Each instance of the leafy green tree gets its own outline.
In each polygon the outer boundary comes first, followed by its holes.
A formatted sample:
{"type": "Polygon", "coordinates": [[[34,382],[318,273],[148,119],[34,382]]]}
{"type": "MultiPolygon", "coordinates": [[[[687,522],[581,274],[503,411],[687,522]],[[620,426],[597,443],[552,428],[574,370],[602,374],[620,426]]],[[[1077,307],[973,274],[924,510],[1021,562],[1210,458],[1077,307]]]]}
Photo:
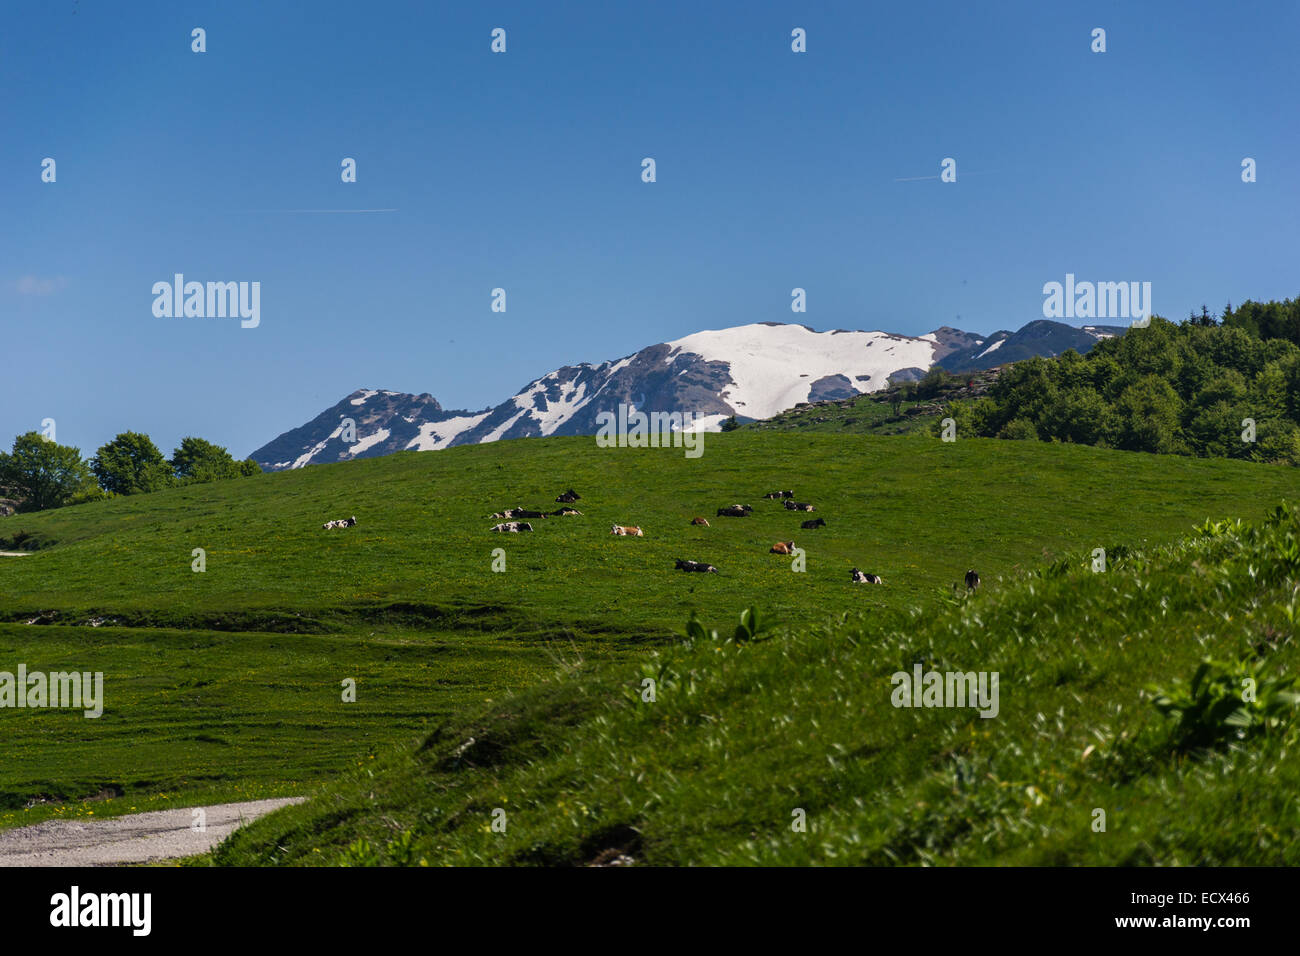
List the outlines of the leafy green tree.
{"type": "Polygon", "coordinates": [[[1004,439],[1021,440],[1035,440],[1039,437],[1033,423],[1024,418],[1018,418],[1010,421],[1002,427],[997,436],[1004,439]]]}
{"type": "Polygon", "coordinates": [[[1263,461],[1295,466],[1300,466],[1300,428],[1293,422],[1283,419],[1270,419],[1258,423],[1258,445],[1254,456],[1263,461]]]}
{"type": "Polygon", "coordinates": [[[1039,428],[1039,437],[1081,444],[1108,446],[1114,441],[1117,429],[1116,417],[1111,408],[1095,390],[1085,386],[1078,386],[1062,392],[1056,405],[1047,411],[1039,428]]]}
{"type": "Polygon", "coordinates": [[[186,437],[174,451],[170,463],[175,478],[184,483],[198,483],[257,474],[262,470],[252,460],[236,461],[225,448],[196,437],[186,437]]]}
{"type": "Polygon", "coordinates": [[[740,426],[735,415],[733,415],[721,422],[720,430],[725,432],[738,429],[740,426]]]}
{"type": "Polygon", "coordinates": [[[103,490],[113,494],[128,495],[155,491],[170,486],[174,481],[171,467],[147,434],[128,432],[120,434],[99,449],[89,464],[103,490]]]}
{"type": "Polygon", "coordinates": [[[77,447],[59,445],[35,431],[16,436],[10,453],[0,452],[0,484],[20,501],[19,510],[36,511],[60,507],[86,495],[95,482],[77,447]]]}
{"type": "Polygon", "coordinates": [[[1129,450],[1159,453],[1172,453],[1184,450],[1179,435],[1182,403],[1168,382],[1157,375],[1150,374],[1144,376],[1125,390],[1116,403],[1116,410],[1119,420],[1117,447],[1129,450]]]}

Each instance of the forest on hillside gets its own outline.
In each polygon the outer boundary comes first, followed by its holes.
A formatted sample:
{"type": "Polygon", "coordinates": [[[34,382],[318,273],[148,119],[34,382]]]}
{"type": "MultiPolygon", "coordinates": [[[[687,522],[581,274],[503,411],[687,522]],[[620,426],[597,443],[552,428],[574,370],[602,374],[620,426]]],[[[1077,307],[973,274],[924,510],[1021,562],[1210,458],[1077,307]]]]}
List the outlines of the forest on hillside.
{"type": "Polygon", "coordinates": [[[1100,342],[1083,356],[1071,350],[1056,358],[1023,360],[1005,369],[985,397],[953,403],[948,410],[959,435],[1068,442],[1135,451],[1230,458],[1300,465],[1300,299],[1246,303],[1235,309],[1229,304],[1217,318],[1206,309],[1179,324],[1154,316],[1149,325],[1100,342]]]}

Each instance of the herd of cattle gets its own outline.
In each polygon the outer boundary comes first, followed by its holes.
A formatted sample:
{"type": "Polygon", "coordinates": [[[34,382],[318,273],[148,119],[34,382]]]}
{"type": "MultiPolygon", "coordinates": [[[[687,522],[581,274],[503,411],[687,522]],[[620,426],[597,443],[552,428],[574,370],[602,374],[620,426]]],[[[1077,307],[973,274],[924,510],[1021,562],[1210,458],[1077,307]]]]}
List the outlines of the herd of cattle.
{"type": "MultiPolygon", "coordinates": [[[[532,532],[534,527],[527,521],[516,520],[521,518],[544,519],[550,517],[580,516],[582,512],[567,506],[582,497],[570,488],[554,500],[562,506],[555,511],[547,512],[516,507],[492,514],[491,518],[517,519],[497,524],[490,529],[494,532],[505,533],[532,532]]],[[[765,495],[764,499],[782,499],[787,510],[810,512],[816,510],[812,504],[793,501],[794,491],[775,491],[765,495]]],[[[718,573],[718,568],[705,562],[677,559],[675,568],[687,572],[718,573]]],[[[750,505],[734,504],[717,509],[717,516],[744,518],[754,513],[750,505]]],[[[850,572],[850,582],[857,584],[884,584],[881,576],[854,568],[850,572]]],[[[644,537],[642,527],[613,524],[610,535],[644,537]]],[[[795,541],[778,541],[769,549],[769,553],[789,556],[796,552],[795,541]]],[[[355,515],[348,518],[328,521],[322,527],[326,530],[356,526],[357,521],[355,515]]],[[[980,576],[972,568],[963,576],[966,590],[974,590],[980,586],[980,576]]],[[[827,526],[823,518],[802,521],[802,529],[814,529],[827,526]]],[[[709,527],[709,520],[698,515],[691,520],[690,525],[709,527]]]]}
{"type": "MultiPolygon", "coordinates": [[[[523,518],[540,519],[556,516],[577,516],[583,513],[568,506],[582,497],[570,489],[554,499],[563,506],[553,512],[546,512],[516,507],[492,514],[491,518],[519,519],[523,518]]],[[[812,504],[793,501],[793,491],[777,491],[764,495],[765,499],[784,499],[785,509],[809,512],[816,510],[812,504]]],[[[532,532],[534,527],[528,521],[510,520],[491,527],[492,532],[505,533],[532,532]]],[[[675,568],[687,572],[718,573],[718,568],[705,562],[677,559],[675,568]]],[[[750,505],[734,504],[717,509],[717,516],[744,518],[754,513],[750,505]]],[[[881,576],[854,568],[850,572],[850,582],[857,584],[884,584],[881,576]]],[[[613,524],[610,535],[644,537],[642,527],[613,524]]],[[[789,556],[796,552],[795,541],[778,541],[769,549],[769,553],[789,556]]],[[[348,518],[328,521],[322,527],[326,530],[356,526],[357,521],[355,515],[348,518]]],[[[974,590],[980,586],[980,576],[972,568],[963,576],[966,590],[974,590]]],[[[817,518],[802,522],[802,529],[814,529],[827,526],[824,519],[817,518]]],[[[691,525],[709,527],[709,520],[698,516],[691,519],[691,525]]]]}
{"type": "MultiPolygon", "coordinates": [[[[543,519],[554,516],[581,515],[581,511],[566,506],[580,499],[580,495],[570,488],[554,500],[563,506],[555,511],[547,512],[516,507],[492,514],[491,518],[518,519],[522,518],[543,519]]],[[[773,491],[764,495],[765,499],[782,500],[786,510],[808,512],[816,511],[813,504],[794,501],[794,491],[773,491]]],[[[677,559],[675,568],[685,572],[718,573],[718,568],[705,562],[677,559]]],[[[512,520],[492,526],[492,532],[505,533],[531,532],[534,527],[527,521],[512,520]]],[[[734,504],[717,509],[717,517],[749,517],[753,512],[752,505],[734,504]]],[[[864,572],[855,567],[850,570],[850,582],[857,584],[883,584],[882,578],[874,573],[864,572]]],[[[644,537],[642,527],[613,524],[609,533],[614,536],[644,537]]],[[[778,541],[769,550],[770,554],[793,555],[796,551],[795,541],[778,541]]],[[[964,577],[967,590],[973,590],[980,585],[979,574],[969,569],[964,577]]],[[[825,527],[826,521],[821,517],[802,521],[801,529],[810,530],[825,527]]],[[[710,527],[709,521],[700,515],[691,519],[690,525],[710,527]]]]}

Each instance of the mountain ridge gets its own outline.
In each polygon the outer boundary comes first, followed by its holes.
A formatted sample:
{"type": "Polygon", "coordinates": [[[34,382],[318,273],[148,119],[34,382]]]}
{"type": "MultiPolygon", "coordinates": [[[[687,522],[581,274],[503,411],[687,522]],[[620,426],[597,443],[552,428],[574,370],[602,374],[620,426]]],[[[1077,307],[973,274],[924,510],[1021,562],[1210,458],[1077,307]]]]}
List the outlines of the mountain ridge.
{"type": "Polygon", "coordinates": [[[1014,332],[1004,330],[985,336],[945,326],[918,337],[873,331],[837,329],[819,332],[803,324],[766,322],[698,332],[641,349],[619,359],[563,366],[533,380],[501,404],[479,410],[445,409],[430,393],[412,394],[372,388],[357,389],[304,424],[282,433],[249,455],[265,470],[275,471],[319,463],[515,438],[591,434],[598,430],[598,416],[623,404],[645,411],[679,412],[696,416],[690,427],[716,431],[727,418],[749,421],[769,418],[803,402],[843,399],[884,389],[893,381],[917,380],[936,364],[955,372],[986,368],[1034,355],[1057,355],[1069,348],[1085,351],[1100,338],[1124,332],[1122,328],[1102,326],[1079,328],[1039,319],[1014,332]]]}

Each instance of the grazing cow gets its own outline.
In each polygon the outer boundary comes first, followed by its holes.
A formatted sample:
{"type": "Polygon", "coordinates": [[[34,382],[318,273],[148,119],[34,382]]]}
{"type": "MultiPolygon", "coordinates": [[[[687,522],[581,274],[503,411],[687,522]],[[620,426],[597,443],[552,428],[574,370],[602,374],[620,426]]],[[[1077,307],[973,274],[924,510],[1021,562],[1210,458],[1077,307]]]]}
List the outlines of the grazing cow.
{"type": "Polygon", "coordinates": [[[573,503],[580,499],[581,496],[574,490],[570,489],[555,498],[556,503],[573,503]]]}
{"type": "Polygon", "coordinates": [[[638,526],[620,526],[616,524],[611,527],[611,535],[620,536],[643,536],[643,530],[638,526]]]}
{"type": "Polygon", "coordinates": [[[805,520],[800,526],[804,529],[814,529],[824,527],[826,524],[823,518],[805,520]]]}
{"type": "Polygon", "coordinates": [[[769,553],[785,555],[793,554],[795,549],[795,545],[793,541],[787,542],[777,542],[770,549],[769,553]]]}
{"type": "Polygon", "coordinates": [[[582,515],[582,512],[572,508],[565,506],[549,514],[556,516],[563,516],[582,515]]]}
{"type": "Polygon", "coordinates": [[[718,573],[717,568],[704,562],[700,562],[678,559],[676,561],[676,569],[687,572],[718,573]]]}
{"type": "Polygon", "coordinates": [[[691,524],[695,526],[702,526],[709,527],[710,524],[705,517],[696,517],[692,519],[691,524]]]}
{"type": "Polygon", "coordinates": [[[786,499],[793,498],[794,492],[792,491],[775,491],[769,493],[764,496],[767,499],[786,499]]]}
{"type": "Polygon", "coordinates": [[[717,516],[746,517],[752,512],[752,506],[736,504],[723,508],[717,509],[717,516]]]}
{"type": "Polygon", "coordinates": [[[527,522],[520,522],[513,521],[497,525],[490,529],[494,532],[512,533],[533,531],[531,524],[527,522]]]}
{"type": "Polygon", "coordinates": [[[978,574],[975,570],[971,569],[966,572],[964,580],[968,590],[974,590],[978,588],[980,584],[980,578],[978,574]]]}
{"type": "Polygon", "coordinates": [[[796,510],[800,511],[811,512],[815,510],[814,506],[808,503],[796,502],[792,500],[785,500],[784,507],[788,510],[796,510]]]}
{"type": "Polygon", "coordinates": [[[851,578],[853,583],[862,584],[883,584],[883,580],[877,575],[870,573],[865,573],[854,567],[851,572],[851,578]]]}

